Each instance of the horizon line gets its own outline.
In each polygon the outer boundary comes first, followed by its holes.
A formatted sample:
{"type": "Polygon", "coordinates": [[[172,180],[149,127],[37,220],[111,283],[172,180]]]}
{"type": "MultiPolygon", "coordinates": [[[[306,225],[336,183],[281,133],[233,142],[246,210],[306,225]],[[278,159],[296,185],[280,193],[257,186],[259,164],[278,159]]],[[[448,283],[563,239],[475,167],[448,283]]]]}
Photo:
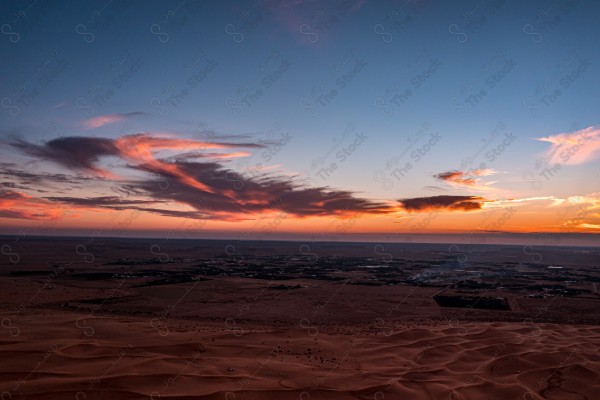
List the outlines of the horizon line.
{"type": "MultiPolygon", "coordinates": [[[[415,241],[394,241],[390,239],[378,240],[374,237],[353,240],[348,238],[349,234],[342,234],[347,238],[339,238],[325,237],[317,239],[311,239],[276,237],[239,238],[242,234],[226,237],[194,237],[155,235],[135,235],[121,236],[111,235],[105,236],[74,234],[45,234],[41,233],[28,235],[0,233],[1,238],[17,238],[13,243],[17,242],[22,238],[28,238],[45,239],[49,238],[60,239],[78,239],[82,238],[140,240],[162,239],[163,243],[170,240],[203,241],[264,242],[309,243],[368,244],[372,243],[389,244],[415,244],[456,245],[472,245],[542,247],[575,247],[600,248],[600,244],[587,243],[580,237],[581,243],[561,241],[559,236],[564,235],[571,236],[571,240],[576,239],[572,236],[587,236],[586,240],[597,233],[563,233],[551,232],[529,233],[502,233],[479,234],[478,236],[491,235],[509,235],[513,237],[504,237],[504,241],[464,241],[459,243],[455,241],[443,241],[452,237],[460,237],[462,234],[431,234],[427,233],[409,234],[396,234],[399,235],[408,235],[422,239],[415,241]],[[514,243],[511,239],[516,240],[516,236],[532,236],[530,235],[543,234],[553,237],[555,243],[514,243]],[[430,241],[423,241],[423,239],[437,236],[438,240],[430,241]]],[[[469,235],[472,237],[477,235],[469,235]]]]}

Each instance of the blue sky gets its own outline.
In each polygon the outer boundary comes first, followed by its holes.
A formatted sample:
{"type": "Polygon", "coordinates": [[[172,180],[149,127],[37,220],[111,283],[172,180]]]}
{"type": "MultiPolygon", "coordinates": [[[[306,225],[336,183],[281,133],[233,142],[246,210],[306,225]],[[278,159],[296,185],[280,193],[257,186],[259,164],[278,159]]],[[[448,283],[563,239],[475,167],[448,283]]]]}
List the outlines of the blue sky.
{"type": "MultiPolygon", "coordinates": [[[[218,135],[247,135],[246,140],[284,143],[266,152],[228,162],[231,169],[243,173],[264,169],[295,178],[307,185],[348,190],[368,199],[389,201],[438,195],[440,180],[433,175],[455,170],[490,170],[497,192],[482,192],[471,186],[446,188],[443,194],[484,196],[492,200],[512,198],[584,196],[598,191],[600,168],[594,154],[568,166],[549,179],[541,176],[536,160],[546,155],[551,145],[535,139],[575,132],[598,125],[600,50],[598,46],[600,3],[589,1],[531,1],[524,4],[500,1],[250,1],[226,2],[176,1],[122,2],[100,1],[56,3],[42,0],[3,2],[0,50],[5,62],[0,65],[2,107],[0,113],[3,135],[39,144],[62,135],[112,138],[140,132],[170,132],[188,138],[207,138],[210,131],[218,135]],[[114,114],[127,115],[122,120],[92,129],[84,127],[88,119],[114,114]],[[412,167],[400,179],[393,169],[408,162],[412,167]],[[503,149],[501,141],[513,137],[503,149]],[[499,152],[494,158],[485,154],[491,151],[499,152]],[[478,154],[470,164],[465,159],[478,154]],[[534,180],[544,184],[534,189],[534,180]]],[[[1,148],[3,159],[21,163],[32,154],[15,153],[9,146],[1,148]]],[[[122,169],[115,160],[108,158],[101,161],[122,169]]],[[[59,170],[52,162],[46,168],[59,170]]]]}

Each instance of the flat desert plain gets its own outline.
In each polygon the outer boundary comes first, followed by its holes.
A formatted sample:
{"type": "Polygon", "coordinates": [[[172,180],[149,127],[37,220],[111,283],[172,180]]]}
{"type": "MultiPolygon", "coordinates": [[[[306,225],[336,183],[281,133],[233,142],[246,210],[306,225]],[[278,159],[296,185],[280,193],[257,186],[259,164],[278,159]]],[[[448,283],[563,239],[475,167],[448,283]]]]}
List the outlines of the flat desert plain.
{"type": "Polygon", "coordinates": [[[600,298],[598,294],[600,249],[543,247],[534,250],[520,246],[462,246],[460,253],[446,245],[329,243],[247,242],[39,237],[11,241],[11,254],[0,259],[0,399],[327,399],[525,399],[600,399],[600,298]]]}

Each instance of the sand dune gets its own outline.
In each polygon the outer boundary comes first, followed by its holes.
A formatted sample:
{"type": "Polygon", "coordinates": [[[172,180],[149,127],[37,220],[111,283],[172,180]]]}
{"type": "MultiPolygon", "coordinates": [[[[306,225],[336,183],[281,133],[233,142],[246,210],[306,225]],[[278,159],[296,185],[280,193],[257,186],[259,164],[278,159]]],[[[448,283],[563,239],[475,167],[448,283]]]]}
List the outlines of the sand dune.
{"type": "Polygon", "coordinates": [[[444,325],[373,332],[369,327],[359,325],[335,328],[323,326],[313,331],[291,324],[274,329],[256,328],[236,332],[220,322],[162,321],[170,327],[168,333],[159,331],[149,318],[68,314],[33,313],[10,316],[11,329],[0,330],[0,387],[3,399],[187,399],[399,399],[587,399],[600,399],[600,326],[548,325],[531,326],[515,323],[474,323],[455,328],[444,325]]]}

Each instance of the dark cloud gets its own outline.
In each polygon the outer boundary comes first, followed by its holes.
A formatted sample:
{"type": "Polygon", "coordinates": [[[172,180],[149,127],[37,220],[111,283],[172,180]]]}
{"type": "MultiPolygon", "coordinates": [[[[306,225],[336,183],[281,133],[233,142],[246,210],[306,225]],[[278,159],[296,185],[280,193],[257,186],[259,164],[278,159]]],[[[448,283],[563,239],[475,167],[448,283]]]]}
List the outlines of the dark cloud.
{"type": "Polygon", "coordinates": [[[5,201],[16,201],[21,200],[26,198],[26,196],[21,193],[15,191],[7,190],[3,190],[1,191],[0,192],[0,202],[5,201]]]}
{"type": "Polygon", "coordinates": [[[152,208],[132,207],[127,208],[129,209],[133,209],[146,212],[157,214],[162,216],[183,218],[198,219],[213,219],[210,215],[203,214],[199,212],[195,211],[185,211],[162,209],[152,208]]]}
{"type": "Polygon", "coordinates": [[[266,143],[265,144],[261,143],[257,143],[243,142],[239,143],[223,142],[210,142],[213,144],[225,147],[230,147],[228,148],[235,147],[254,148],[258,149],[259,148],[264,148],[268,146],[270,144],[266,143]]]}
{"type": "Polygon", "coordinates": [[[493,175],[498,172],[493,169],[488,169],[485,168],[481,169],[474,169],[467,171],[453,170],[440,173],[433,175],[434,178],[440,181],[446,182],[451,185],[467,186],[475,190],[481,191],[486,190],[484,191],[495,190],[491,186],[494,182],[490,182],[486,183],[481,181],[480,177],[493,175]]]}
{"type": "Polygon", "coordinates": [[[126,158],[139,155],[138,151],[148,151],[169,149],[178,150],[193,148],[204,150],[214,148],[230,149],[235,148],[250,148],[254,149],[265,148],[267,144],[245,142],[241,143],[231,143],[219,141],[196,141],[188,139],[180,139],[169,137],[158,137],[145,133],[138,133],[115,139],[92,137],[63,137],[52,140],[42,145],[35,144],[19,139],[13,140],[7,143],[22,152],[40,160],[50,161],[71,169],[80,170],[87,170],[104,176],[107,172],[97,166],[98,159],[108,156],[115,156],[126,158]]]}
{"type": "Polygon", "coordinates": [[[122,205],[133,205],[148,204],[163,203],[166,201],[129,199],[125,199],[114,196],[100,196],[102,197],[88,198],[64,197],[44,197],[44,199],[55,202],[59,202],[82,206],[103,207],[110,207],[122,205]]]}
{"type": "Polygon", "coordinates": [[[423,212],[435,210],[462,211],[471,211],[481,209],[482,205],[490,200],[477,196],[461,196],[439,195],[439,196],[412,198],[399,200],[401,205],[406,211],[413,212],[423,212]]]}
{"type": "Polygon", "coordinates": [[[120,154],[112,139],[88,137],[62,137],[50,141],[42,145],[37,145],[18,139],[10,143],[15,148],[29,155],[42,160],[50,161],[75,170],[88,170],[98,172],[103,171],[95,165],[101,156],[115,156],[120,154]]]}
{"type": "Polygon", "coordinates": [[[20,210],[4,209],[0,209],[0,218],[24,219],[40,219],[44,217],[46,216],[42,214],[32,214],[25,211],[20,210]]]}
{"type": "MultiPolygon", "coordinates": [[[[65,190],[69,191],[74,189],[83,190],[87,190],[96,189],[112,183],[104,178],[89,174],[84,171],[79,171],[75,174],[65,174],[44,172],[40,171],[43,167],[37,164],[33,164],[30,171],[24,171],[23,169],[15,168],[14,164],[0,162],[0,185],[6,188],[23,190],[28,192],[47,193],[61,193],[65,190]]],[[[116,185],[114,191],[119,187],[116,185]]]]}
{"type": "MultiPolygon", "coordinates": [[[[79,173],[75,175],[69,175],[57,173],[52,173],[37,171],[33,172],[29,172],[16,168],[17,166],[13,163],[4,163],[0,162],[0,178],[2,178],[18,182],[24,185],[36,185],[45,184],[49,182],[64,183],[84,183],[103,179],[95,176],[87,176],[82,173],[79,173]]],[[[35,170],[39,169],[40,167],[36,165],[34,169],[35,170]]]]}
{"type": "Polygon", "coordinates": [[[473,185],[477,182],[474,179],[465,177],[467,176],[466,172],[454,170],[452,171],[448,171],[433,175],[435,179],[448,182],[457,183],[469,186],[473,185]]]}
{"type": "Polygon", "coordinates": [[[245,213],[251,214],[269,211],[282,211],[297,216],[323,216],[357,212],[376,213],[385,213],[390,211],[388,206],[382,203],[355,197],[352,192],[331,189],[323,187],[307,188],[297,185],[290,179],[266,175],[250,178],[213,162],[202,163],[184,162],[176,162],[177,167],[188,175],[208,186],[213,192],[201,191],[184,183],[175,176],[157,172],[151,165],[139,166],[149,172],[157,173],[154,179],[130,184],[128,188],[146,191],[147,196],[158,199],[166,199],[189,205],[202,212],[245,213]]]}
{"type": "MultiPolygon", "coordinates": [[[[144,198],[146,200],[132,200],[128,198],[108,196],[92,198],[58,197],[46,197],[50,201],[77,205],[82,207],[121,208],[134,208],[153,203],[178,203],[192,207],[196,212],[190,213],[156,209],[157,213],[205,218],[216,215],[223,219],[235,220],[253,218],[258,214],[273,211],[281,211],[298,217],[313,216],[349,215],[357,212],[372,213],[387,213],[393,211],[390,206],[384,203],[360,198],[350,191],[338,190],[326,187],[305,187],[287,177],[263,174],[247,176],[228,168],[213,160],[202,162],[187,158],[156,158],[162,149],[186,153],[192,150],[247,148],[263,148],[264,144],[248,143],[205,142],[166,136],[156,136],[143,133],[112,139],[88,137],[65,137],[53,140],[43,145],[36,145],[19,140],[12,142],[12,146],[38,159],[51,161],[76,170],[91,171],[110,177],[110,172],[102,170],[97,164],[100,158],[106,156],[117,156],[126,161],[130,168],[148,173],[145,179],[113,182],[119,190],[113,192],[144,198]]],[[[28,177],[21,173],[22,178],[40,179],[33,174],[28,177]]]]}

